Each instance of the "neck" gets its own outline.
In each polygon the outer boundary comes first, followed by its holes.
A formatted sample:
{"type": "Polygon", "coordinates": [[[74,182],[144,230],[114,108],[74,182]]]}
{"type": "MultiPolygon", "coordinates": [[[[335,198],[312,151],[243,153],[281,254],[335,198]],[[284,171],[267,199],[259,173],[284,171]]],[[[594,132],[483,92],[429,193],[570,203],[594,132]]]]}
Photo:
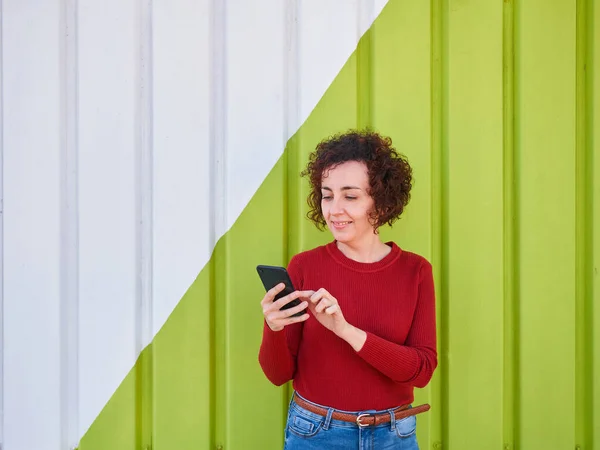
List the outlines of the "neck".
{"type": "Polygon", "coordinates": [[[391,250],[389,246],[382,242],[378,235],[374,234],[371,236],[367,236],[359,242],[347,242],[345,243],[337,241],[337,247],[345,256],[355,261],[363,263],[370,263],[377,262],[384,258],[391,250]]]}

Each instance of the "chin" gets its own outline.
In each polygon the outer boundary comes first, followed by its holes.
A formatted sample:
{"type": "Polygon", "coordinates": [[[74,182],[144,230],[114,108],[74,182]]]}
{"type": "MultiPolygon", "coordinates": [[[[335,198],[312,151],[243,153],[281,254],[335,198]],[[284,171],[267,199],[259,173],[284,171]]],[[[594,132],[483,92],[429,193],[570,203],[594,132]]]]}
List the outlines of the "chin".
{"type": "Polygon", "coordinates": [[[348,243],[352,241],[354,237],[354,236],[342,233],[336,232],[332,232],[332,234],[335,240],[341,243],[348,243]]]}

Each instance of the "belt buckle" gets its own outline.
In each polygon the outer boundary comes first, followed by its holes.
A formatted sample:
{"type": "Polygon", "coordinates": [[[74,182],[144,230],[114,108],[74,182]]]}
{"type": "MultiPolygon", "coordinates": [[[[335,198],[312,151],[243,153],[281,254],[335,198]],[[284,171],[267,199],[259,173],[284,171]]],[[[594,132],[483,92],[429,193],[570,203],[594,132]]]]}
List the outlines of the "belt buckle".
{"type": "Polygon", "coordinates": [[[368,424],[363,424],[359,421],[364,417],[367,417],[371,415],[372,414],[366,413],[362,413],[364,414],[359,414],[356,419],[356,423],[358,427],[363,428],[367,427],[370,425],[368,424]]]}

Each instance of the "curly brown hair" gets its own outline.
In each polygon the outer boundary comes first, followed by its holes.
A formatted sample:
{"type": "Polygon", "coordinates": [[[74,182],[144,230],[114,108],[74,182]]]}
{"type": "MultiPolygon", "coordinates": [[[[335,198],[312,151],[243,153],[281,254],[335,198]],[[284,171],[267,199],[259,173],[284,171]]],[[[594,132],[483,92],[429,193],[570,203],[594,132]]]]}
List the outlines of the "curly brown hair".
{"type": "Polygon", "coordinates": [[[376,132],[370,131],[349,130],[349,131],[332,136],[319,143],[314,152],[310,155],[308,165],[301,175],[309,178],[311,190],[307,200],[309,207],[308,218],[322,231],[326,226],[321,207],[322,195],[321,190],[323,173],[345,162],[352,161],[364,162],[367,167],[369,182],[369,195],[373,198],[375,206],[371,214],[371,222],[376,230],[384,224],[391,225],[399,218],[410,199],[410,192],[412,185],[412,170],[405,156],[399,154],[393,146],[391,138],[382,136],[376,132]]]}

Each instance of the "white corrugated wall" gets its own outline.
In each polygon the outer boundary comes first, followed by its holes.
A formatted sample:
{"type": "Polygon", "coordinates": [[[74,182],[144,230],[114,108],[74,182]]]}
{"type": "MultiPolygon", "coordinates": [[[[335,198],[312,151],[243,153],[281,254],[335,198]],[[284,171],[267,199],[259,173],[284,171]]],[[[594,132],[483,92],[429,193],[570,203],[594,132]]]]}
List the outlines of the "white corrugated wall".
{"type": "Polygon", "coordinates": [[[262,1],[182,0],[1,0],[0,143],[2,216],[1,269],[0,444],[3,450],[66,450],[75,446],[208,260],[216,240],[231,226],[283,151],[286,142],[311,111],[386,2],[382,0],[266,0],[262,1]]]}

